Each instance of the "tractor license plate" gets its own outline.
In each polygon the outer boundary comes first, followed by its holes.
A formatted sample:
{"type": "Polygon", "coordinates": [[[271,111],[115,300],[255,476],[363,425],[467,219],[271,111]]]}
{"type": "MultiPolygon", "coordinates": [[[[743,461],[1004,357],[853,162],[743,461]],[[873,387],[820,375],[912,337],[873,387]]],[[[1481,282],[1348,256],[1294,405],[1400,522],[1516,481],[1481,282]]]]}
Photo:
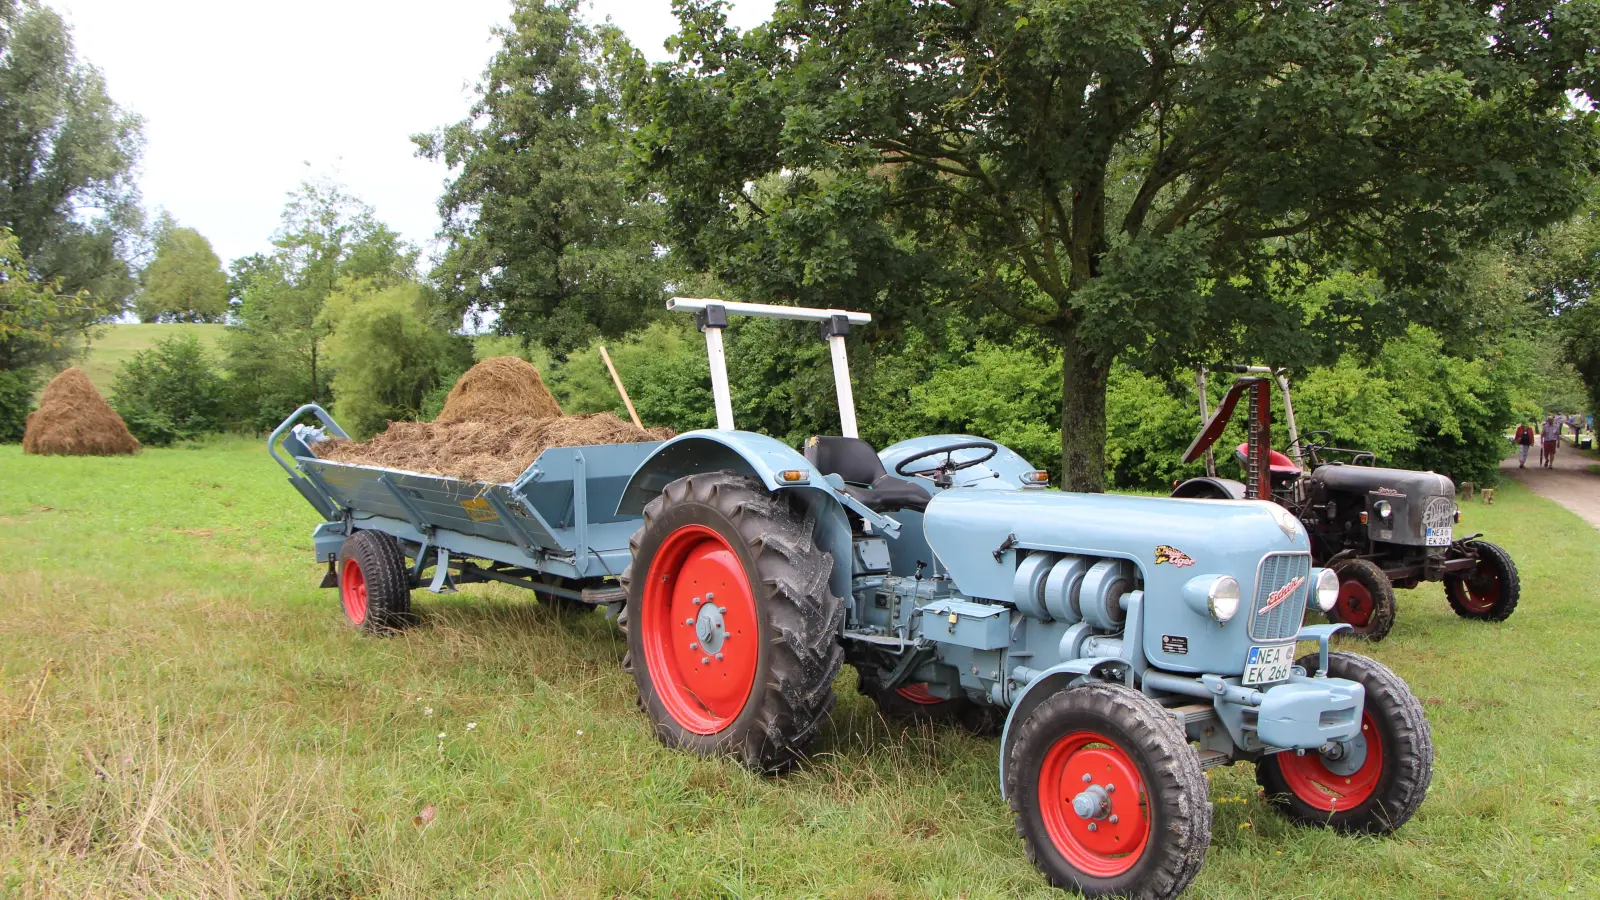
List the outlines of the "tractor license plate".
{"type": "Polygon", "coordinates": [[[1293,662],[1293,655],[1296,645],[1292,643],[1274,646],[1252,646],[1248,654],[1242,680],[1243,685],[1268,684],[1288,679],[1293,662]]]}
{"type": "Polygon", "coordinates": [[[1449,546],[1452,541],[1452,527],[1431,527],[1426,529],[1425,546],[1449,546]]]}

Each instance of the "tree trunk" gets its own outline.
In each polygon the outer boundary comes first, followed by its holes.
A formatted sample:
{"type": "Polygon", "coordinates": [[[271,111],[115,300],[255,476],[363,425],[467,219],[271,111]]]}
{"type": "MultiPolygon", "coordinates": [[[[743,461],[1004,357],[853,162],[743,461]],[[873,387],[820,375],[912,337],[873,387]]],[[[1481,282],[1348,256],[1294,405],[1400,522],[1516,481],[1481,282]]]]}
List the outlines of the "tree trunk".
{"type": "Polygon", "coordinates": [[[1106,396],[1110,364],[1082,342],[1075,329],[1069,329],[1062,337],[1063,385],[1062,412],[1062,489],[1072,491],[1100,493],[1105,489],[1106,396]]]}

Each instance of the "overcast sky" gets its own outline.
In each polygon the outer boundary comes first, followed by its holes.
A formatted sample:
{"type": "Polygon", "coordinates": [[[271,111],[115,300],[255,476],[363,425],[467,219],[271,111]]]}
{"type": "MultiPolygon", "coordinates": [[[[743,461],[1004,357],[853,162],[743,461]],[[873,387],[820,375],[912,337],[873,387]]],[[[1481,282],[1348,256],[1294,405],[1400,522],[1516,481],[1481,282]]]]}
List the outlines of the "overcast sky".
{"type": "MultiPolygon", "coordinates": [[[[79,55],[104,71],[114,100],[144,117],[147,144],[139,181],[147,209],[163,208],[210,239],[224,261],[267,249],[288,192],[309,176],[332,174],[412,242],[428,248],[438,223],[435,204],[447,172],[443,166],[415,158],[409,135],[461,120],[471,103],[470,90],[495,47],[489,30],[509,17],[510,0],[278,0],[267,4],[231,0],[45,0],[64,14],[73,28],[79,55]]],[[[597,0],[589,11],[592,22],[609,16],[650,59],[663,59],[663,40],[677,29],[669,0],[597,0]]],[[[730,19],[742,28],[768,18],[773,0],[740,0],[730,19]]]]}

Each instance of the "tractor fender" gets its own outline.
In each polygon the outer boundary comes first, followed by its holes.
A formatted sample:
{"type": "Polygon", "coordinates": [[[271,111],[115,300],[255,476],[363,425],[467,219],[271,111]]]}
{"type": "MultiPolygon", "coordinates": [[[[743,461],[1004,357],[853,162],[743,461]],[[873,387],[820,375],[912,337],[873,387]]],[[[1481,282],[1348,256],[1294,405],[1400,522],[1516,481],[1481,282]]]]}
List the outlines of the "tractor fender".
{"type": "Polygon", "coordinates": [[[1228,499],[1241,500],[1246,498],[1246,486],[1237,480],[1214,477],[1197,477],[1183,482],[1175,488],[1170,496],[1177,498],[1216,499],[1228,499]]]}
{"type": "Polygon", "coordinates": [[[707,429],[688,432],[661,444],[634,472],[622,492],[616,515],[640,517],[646,504],[658,496],[667,484],[685,476],[705,472],[732,471],[761,481],[770,492],[784,491],[793,495],[816,523],[815,538],[819,548],[833,555],[834,564],[829,583],[836,597],[847,599],[851,596],[852,564],[852,535],[844,506],[831,487],[799,452],[768,436],[748,432],[707,429]],[[798,482],[780,482],[778,473],[789,470],[802,470],[808,477],[798,482]]]}
{"type": "Polygon", "coordinates": [[[1118,663],[1127,667],[1129,661],[1114,657],[1083,657],[1060,663],[1045,670],[1031,680],[1015,698],[1007,715],[1001,738],[998,766],[1001,796],[1005,800],[1006,770],[1008,758],[1021,726],[1033,709],[1060,690],[1066,689],[1079,679],[1088,676],[1096,668],[1107,663],[1118,663]]]}

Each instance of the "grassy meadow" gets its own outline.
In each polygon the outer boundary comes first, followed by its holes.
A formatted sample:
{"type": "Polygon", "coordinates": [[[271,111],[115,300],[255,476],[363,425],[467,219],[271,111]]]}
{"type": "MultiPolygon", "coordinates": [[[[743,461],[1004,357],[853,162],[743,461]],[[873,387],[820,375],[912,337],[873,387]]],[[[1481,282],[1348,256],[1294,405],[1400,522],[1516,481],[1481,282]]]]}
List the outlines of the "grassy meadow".
{"type": "Polygon", "coordinates": [[[107,397],[123,362],[130,360],[137,352],[153,347],[158,341],[187,332],[196,334],[204,345],[214,348],[221,339],[226,326],[219,324],[173,323],[169,324],[114,324],[102,329],[96,339],[90,343],[87,357],[79,363],[97,389],[107,397]]]}
{"type": "MultiPolygon", "coordinates": [[[[624,644],[602,616],[561,617],[511,588],[475,586],[449,597],[417,593],[422,624],[398,638],[368,639],[345,627],[307,547],[315,517],[256,442],[227,440],[122,459],[35,458],[0,449],[0,898],[193,896],[356,897],[1057,897],[1027,861],[996,786],[996,740],[885,724],[843,675],[838,711],[813,763],[785,779],[760,779],[728,761],[698,759],[660,747],[634,703],[633,680],[619,669],[624,644]]],[[[1393,637],[1370,651],[1406,677],[1427,706],[1438,754],[1432,789],[1418,816],[1392,839],[1353,838],[1291,827],[1260,799],[1249,767],[1211,772],[1217,824],[1206,866],[1189,896],[1204,898],[1502,898],[1600,896],[1600,660],[1594,586],[1600,555],[1596,532],[1554,504],[1506,483],[1493,506],[1469,503],[1462,526],[1509,546],[1523,571],[1523,604],[1509,622],[1494,627],[1457,620],[1436,584],[1405,593],[1393,637]]]]}

